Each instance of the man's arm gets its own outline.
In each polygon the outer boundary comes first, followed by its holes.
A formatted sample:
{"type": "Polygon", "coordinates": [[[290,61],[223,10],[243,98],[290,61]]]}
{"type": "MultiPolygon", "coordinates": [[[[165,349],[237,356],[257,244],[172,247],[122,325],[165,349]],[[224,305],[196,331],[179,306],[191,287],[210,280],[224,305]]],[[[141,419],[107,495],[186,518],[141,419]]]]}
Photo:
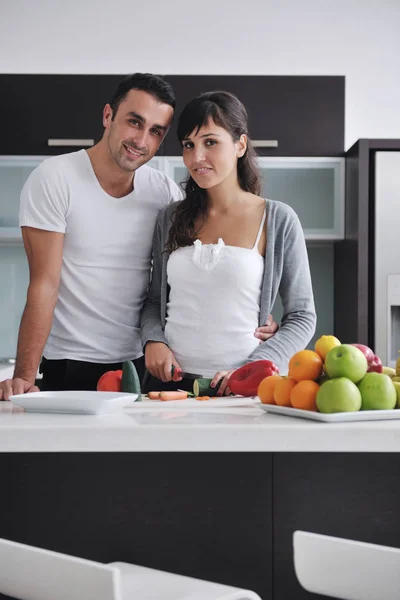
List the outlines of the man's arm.
{"type": "Polygon", "coordinates": [[[7,400],[10,395],[32,391],[37,371],[45,344],[49,334],[51,327],[54,310],[58,295],[58,290],[61,272],[64,234],[27,227],[22,227],[22,232],[25,249],[29,265],[30,278],[25,307],[21,321],[18,340],[16,365],[13,379],[0,382],[0,400],[7,400]]]}
{"type": "Polygon", "coordinates": [[[267,319],[265,325],[260,327],[256,328],[254,335],[256,338],[260,339],[260,343],[269,339],[273,337],[279,328],[278,324],[275,322],[272,314],[270,314],[267,319]]]}
{"type": "Polygon", "coordinates": [[[296,352],[305,348],[314,334],[316,326],[316,317],[312,285],[307,250],[303,231],[297,215],[288,207],[291,213],[290,226],[284,238],[281,252],[284,258],[281,278],[279,288],[279,293],[282,301],[283,311],[282,321],[278,330],[274,336],[266,342],[261,343],[252,353],[246,362],[250,362],[265,359],[272,360],[282,371],[286,371],[289,360],[296,352]]]}

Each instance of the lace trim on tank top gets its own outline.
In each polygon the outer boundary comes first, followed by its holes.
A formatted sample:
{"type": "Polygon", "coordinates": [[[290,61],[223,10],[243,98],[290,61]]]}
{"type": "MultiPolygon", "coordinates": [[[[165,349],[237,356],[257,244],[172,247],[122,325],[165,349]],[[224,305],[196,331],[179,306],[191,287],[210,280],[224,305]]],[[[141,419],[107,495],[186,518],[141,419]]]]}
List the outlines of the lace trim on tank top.
{"type": "MultiPolygon", "coordinates": [[[[222,238],[218,238],[218,244],[203,244],[198,238],[194,242],[194,247],[192,260],[195,265],[202,270],[207,271],[214,269],[218,263],[221,255],[222,249],[226,246],[222,238]]],[[[246,250],[258,252],[258,246],[262,233],[266,217],[266,206],[263,215],[254,246],[250,249],[233,246],[230,247],[242,250],[246,250]]]]}

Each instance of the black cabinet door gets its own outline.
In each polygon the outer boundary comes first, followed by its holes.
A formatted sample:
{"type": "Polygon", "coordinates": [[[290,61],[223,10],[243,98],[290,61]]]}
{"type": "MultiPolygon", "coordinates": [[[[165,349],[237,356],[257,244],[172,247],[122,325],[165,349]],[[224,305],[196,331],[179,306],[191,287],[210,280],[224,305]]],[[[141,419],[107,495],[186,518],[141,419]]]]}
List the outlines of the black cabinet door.
{"type": "Polygon", "coordinates": [[[3,116],[3,134],[0,138],[0,155],[52,155],[76,150],[83,146],[60,146],[52,147],[48,145],[48,139],[93,139],[96,143],[103,134],[102,113],[104,105],[109,102],[121,77],[120,75],[11,75],[0,75],[0,109],[3,116]]]}
{"type": "Polygon", "coordinates": [[[249,115],[249,123],[250,135],[253,140],[276,141],[278,145],[272,148],[257,148],[258,154],[268,156],[332,156],[344,154],[344,133],[345,79],[340,76],[234,76],[214,75],[210,76],[174,75],[164,76],[173,86],[177,99],[177,108],[174,123],[164,143],[164,155],[181,155],[181,148],[176,135],[176,129],[179,115],[186,103],[198,94],[212,90],[225,90],[235,93],[246,107],[249,115]]]}
{"type": "Polygon", "coordinates": [[[274,455],[273,464],[274,482],[274,600],[314,600],[326,598],[306,591],[300,586],[295,575],[293,557],[293,532],[299,530],[400,548],[399,498],[400,494],[400,454],[357,453],[283,453],[274,455]]]}
{"type": "Polygon", "coordinates": [[[254,590],[264,599],[272,598],[272,455],[260,453],[178,453],[21,453],[7,455],[2,459],[6,465],[2,486],[7,492],[7,499],[0,512],[0,537],[101,562],[122,561],[225,584],[254,590]],[[34,489],[28,503],[27,492],[34,489]]]}

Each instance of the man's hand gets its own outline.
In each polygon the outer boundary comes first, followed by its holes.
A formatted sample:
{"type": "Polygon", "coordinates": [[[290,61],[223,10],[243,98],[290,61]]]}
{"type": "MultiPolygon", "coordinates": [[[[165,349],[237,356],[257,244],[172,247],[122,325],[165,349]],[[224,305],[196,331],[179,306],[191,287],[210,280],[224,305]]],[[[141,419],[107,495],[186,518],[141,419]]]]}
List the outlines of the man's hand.
{"type": "Polygon", "coordinates": [[[161,342],[147,342],[145,349],[145,361],[146,367],[151,374],[158,379],[164,382],[175,381],[181,381],[183,377],[179,377],[176,371],[181,369],[169,347],[165,344],[161,342]],[[176,367],[175,373],[177,374],[172,378],[172,364],[176,367]]]}
{"type": "Polygon", "coordinates": [[[269,339],[274,336],[279,327],[277,323],[273,320],[273,316],[270,314],[267,319],[265,326],[259,327],[255,330],[254,336],[260,340],[260,342],[265,341],[269,339]]]}
{"type": "Polygon", "coordinates": [[[10,396],[14,395],[40,391],[38,387],[31,382],[20,378],[15,378],[13,379],[8,379],[0,382],[0,400],[9,400],[10,396]]]}

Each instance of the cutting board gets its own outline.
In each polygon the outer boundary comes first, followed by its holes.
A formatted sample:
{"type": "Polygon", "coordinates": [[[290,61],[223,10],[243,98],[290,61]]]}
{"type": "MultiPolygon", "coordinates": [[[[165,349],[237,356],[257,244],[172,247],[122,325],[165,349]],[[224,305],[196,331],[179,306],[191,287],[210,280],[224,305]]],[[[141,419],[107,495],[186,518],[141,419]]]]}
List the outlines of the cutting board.
{"type": "Polygon", "coordinates": [[[132,410],[138,410],[141,408],[155,407],[159,409],[162,408],[178,408],[182,409],[195,408],[202,408],[206,409],[212,408],[235,407],[246,407],[260,404],[258,397],[252,397],[230,396],[207,400],[199,401],[194,398],[190,398],[183,400],[161,401],[162,400],[150,400],[144,395],[142,401],[134,403],[130,408],[132,410]]]}

